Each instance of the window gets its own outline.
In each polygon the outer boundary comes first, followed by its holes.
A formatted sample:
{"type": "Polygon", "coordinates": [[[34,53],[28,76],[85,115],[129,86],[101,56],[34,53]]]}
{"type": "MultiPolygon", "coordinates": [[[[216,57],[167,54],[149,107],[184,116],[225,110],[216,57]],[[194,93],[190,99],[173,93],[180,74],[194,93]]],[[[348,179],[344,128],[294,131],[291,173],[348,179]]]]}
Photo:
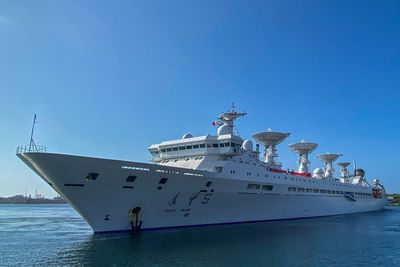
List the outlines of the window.
{"type": "Polygon", "coordinates": [[[212,147],[212,144],[206,144],[207,147],[212,147]]]}
{"type": "Polygon", "coordinates": [[[303,188],[298,188],[298,192],[305,192],[305,189],[303,188]]]}
{"type": "Polygon", "coordinates": [[[200,144],[200,148],[205,148],[205,144],[200,144]]]}
{"type": "Polygon", "coordinates": [[[173,151],[172,150],[172,148],[167,148],[166,150],[169,152],[173,151]]]}
{"type": "Polygon", "coordinates": [[[296,187],[288,187],[288,191],[292,192],[296,192],[297,188],[296,190],[296,187]]]}
{"type": "Polygon", "coordinates": [[[225,147],[229,147],[230,143],[228,142],[224,143],[225,145],[225,147]]]}
{"type": "Polygon", "coordinates": [[[260,184],[248,184],[247,187],[247,189],[251,189],[252,190],[256,189],[260,189],[260,184]]]}
{"type": "Polygon", "coordinates": [[[162,178],[159,180],[159,184],[166,184],[166,183],[168,179],[169,178],[162,178]]]}
{"type": "Polygon", "coordinates": [[[199,147],[199,145],[193,145],[193,149],[198,149],[199,147]]]}
{"type": "Polygon", "coordinates": [[[215,148],[218,148],[218,144],[216,143],[215,143],[211,145],[215,148]]]}
{"type": "Polygon", "coordinates": [[[85,178],[87,180],[96,180],[99,174],[97,173],[88,173],[85,178]]]}
{"type": "Polygon", "coordinates": [[[266,190],[270,191],[273,190],[273,186],[271,185],[262,185],[262,190],[266,190]]]}
{"type": "Polygon", "coordinates": [[[321,188],[320,193],[326,193],[326,190],[322,189],[321,188]]]}
{"type": "Polygon", "coordinates": [[[220,147],[224,147],[225,146],[224,143],[220,143],[219,145],[220,147]]]}
{"type": "Polygon", "coordinates": [[[133,189],[135,187],[133,186],[123,186],[124,189],[133,189]]]}
{"type": "Polygon", "coordinates": [[[178,151],[178,148],[177,147],[173,147],[172,150],[174,151],[178,151]]]}
{"type": "Polygon", "coordinates": [[[126,178],[126,182],[134,182],[137,177],[138,176],[131,175],[126,178]]]}
{"type": "Polygon", "coordinates": [[[313,189],[313,193],[319,193],[319,190],[317,189],[313,189]]]}
{"type": "Polygon", "coordinates": [[[209,181],[206,183],[206,187],[209,187],[213,184],[211,183],[213,182],[209,181]]]}
{"type": "Polygon", "coordinates": [[[161,149],[161,152],[165,153],[166,151],[166,149],[161,149]]]}
{"type": "Polygon", "coordinates": [[[193,148],[192,145],[188,145],[190,146],[186,146],[186,149],[192,149],[193,148]]]}
{"type": "Polygon", "coordinates": [[[231,143],[231,147],[236,147],[237,145],[235,143],[231,143]]]}
{"type": "Polygon", "coordinates": [[[177,149],[181,150],[185,150],[186,148],[183,146],[181,146],[177,149]]]}
{"type": "Polygon", "coordinates": [[[331,190],[327,190],[327,193],[330,194],[331,194],[331,190]]]}
{"type": "Polygon", "coordinates": [[[313,190],[311,188],[307,188],[306,191],[307,192],[311,193],[313,190]]]}

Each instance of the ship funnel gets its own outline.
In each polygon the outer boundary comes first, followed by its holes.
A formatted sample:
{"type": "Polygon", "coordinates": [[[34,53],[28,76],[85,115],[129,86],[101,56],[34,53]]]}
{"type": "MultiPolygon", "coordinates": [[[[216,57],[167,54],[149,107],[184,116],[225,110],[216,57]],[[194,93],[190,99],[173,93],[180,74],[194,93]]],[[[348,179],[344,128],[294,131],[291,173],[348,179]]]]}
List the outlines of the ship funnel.
{"type": "Polygon", "coordinates": [[[304,141],[306,140],[302,140],[298,143],[290,144],[289,147],[294,153],[298,154],[298,159],[299,167],[298,172],[301,173],[307,173],[308,171],[308,165],[310,162],[308,159],[308,155],[317,148],[318,144],[309,142],[304,141]]]}
{"type": "Polygon", "coordinates": [[[341,154],[335,154],[328,153],[324,154],[321,154],[316,157],[325,163],[324,164],[325,178],[329,179],[333,179],[333,174],[334,170],[332,166],[332,163],[339,157],[343,155],[341,154]]]}
{"type": "Polygon", "coordinates": [[[277,132],[273,132],[270,128],[266,131],[253,134],[253,138],[255,139],[264,146],[264,160],[267,164],[276,166],[279,165],[275,162],[274,158],[278,156],[276,152],[276,145],[277,145],[283,142],[290,134],[290,133],[277,132]]]}

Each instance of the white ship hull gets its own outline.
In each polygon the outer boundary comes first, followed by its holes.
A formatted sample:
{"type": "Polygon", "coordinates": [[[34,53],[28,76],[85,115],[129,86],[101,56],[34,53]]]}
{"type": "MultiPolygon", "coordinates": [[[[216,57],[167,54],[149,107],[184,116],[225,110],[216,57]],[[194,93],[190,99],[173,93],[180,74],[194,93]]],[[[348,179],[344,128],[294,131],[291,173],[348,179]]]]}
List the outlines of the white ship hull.
{"type": "Polygon", "coordinates": [[[339,191],[366,192],[360,185],[356,187],[339,183],[326,183],[322,181],[310,181],[310,178],[291,180],[288,174],[270,175],[270,178],[253,177],[254,180],[244,179],[232,179],[219,173],[199,171],[152,164],[47,153],[21,153],[17,155],[72,205],[96,232],[127,231],[132,229],[132,219],[129,215],[129,210],[135,207],[141,208],[138,218],[141,230],[201,225],[235,223],[303,218],[372,211],[382,209],[388,202],[386,197],[376,198],[369,196],[356,195],[353,201],[342,194],[325,194],[302,192],[288,192],[288,187],[293,186],[308,188],[325,188],[339,191]],[[266,191],[260,189],[248,190],[247,186],[251,182],[272,185],[274,190],[266,191]],[[85,180],[87,173],[99,173],[97,180],[85,180]],[[128,175],[137,176],[133,183],[125,182],[128,175]],[[161,178],[168,178],[165,184],[159,184],[161,178]],[[207,187],[208,182],[213,182],[207,187]]]}

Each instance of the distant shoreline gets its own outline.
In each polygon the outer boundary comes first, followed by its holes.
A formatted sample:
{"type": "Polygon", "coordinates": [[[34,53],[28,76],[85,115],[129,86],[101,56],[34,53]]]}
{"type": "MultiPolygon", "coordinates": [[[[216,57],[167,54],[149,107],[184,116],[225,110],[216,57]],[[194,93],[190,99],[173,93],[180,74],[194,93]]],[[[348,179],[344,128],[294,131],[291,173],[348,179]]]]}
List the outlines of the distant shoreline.
{"type": "Polygon", "coordinates": [[[0,205],[3,204],[67,204],[67,202],[60,196],[56,197],[52,199],[42,197],[40,198],[36,198],[26,197],[22,195],[15,195],[17,196],[7,197],[0,197],[0,205]]]}

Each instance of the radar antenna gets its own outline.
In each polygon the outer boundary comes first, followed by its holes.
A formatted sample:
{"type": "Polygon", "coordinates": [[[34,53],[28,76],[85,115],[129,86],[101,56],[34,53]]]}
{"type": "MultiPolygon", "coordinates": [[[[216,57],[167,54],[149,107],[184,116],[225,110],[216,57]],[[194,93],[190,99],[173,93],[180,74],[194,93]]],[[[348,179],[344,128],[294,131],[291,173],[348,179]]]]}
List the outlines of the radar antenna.
{"type": "Polygon", "coordinates": [[[298,143],[290,144],[289,147],[294,153],[298,154],[298,161],[296,161],[300,164],[299,167],[298,172],[301,173],[308,173],[308,165],[310,162],[308,159],[308,155],[317,148],[318,144],[309,142],[307,142],[303,139],[298,143]]]}
{"type": "Polygon", "coordinates": [[[324,153],[326,154],[321,154],[316,157],[325,163],[324,164],[325,177],[329,179],[333,179],[333,174],[334,170],[332,166],[332,163],[339,157],[343,155],[344,154],[340,154],[324,153]]]}
{"type": "Polygon", "coordinates": [[[273,159],[279,155],[276,152],[276,145],[277,145],[283,142],[290,134],[291,133],[277,132],[273,132],[270,128],[266,131],[253,134],[253,138],[257,140],[260,144],[264,145],[264,162],[265,162],[270,165],[275,165],[275,166],[279,165],[273,159]]]}
{"type": "Polygon", "coordinates": [[[219,129],[223,126],[225,130],[222,132],[225,134],[233,134],[234,121],[239,117],[246,115],[248,113],[242,112],[238,112],[237,113],[236,108],[234,103],[232,103],[230,111],[224,112],[218,116],[218,118],[221,122],[221,125],[219,129]]]}

